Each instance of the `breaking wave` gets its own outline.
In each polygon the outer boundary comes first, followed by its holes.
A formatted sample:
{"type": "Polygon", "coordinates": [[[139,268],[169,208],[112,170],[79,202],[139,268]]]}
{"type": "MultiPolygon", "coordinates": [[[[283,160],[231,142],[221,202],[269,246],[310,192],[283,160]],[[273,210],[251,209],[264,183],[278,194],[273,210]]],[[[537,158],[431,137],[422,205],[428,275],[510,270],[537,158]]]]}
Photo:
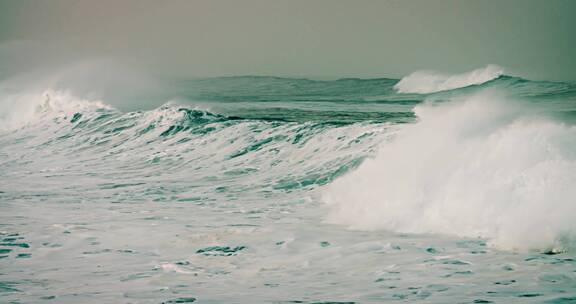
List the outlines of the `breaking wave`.
{"type": "Polygon", "coordinates": [[[452,75],[429,71],[421,71],[415,72],[401,79],[394,87],[399,93],[414,93],[425,94],[461,88],[473,85],[477,85],[496,79],[504,74],[504,69],[496,65],[488,65],[488,66],[465,73],[461,74],[452,75]]]}
{"type": "MultiPolygon", "coordinates": [[[[16,94],[4,89],[0,98],[0,146],[4,147],[5,164],[18,155],[24,155],[40,168],[44,164],[59,164],[63,167],[84,168],[88,158],[103,172],[114,172],[119,165],[133,174],[129,178],[149,182],[158,176],[186,177],[187,182],[205,185],[205,190],[194,189],[194,197],[214,197],[213,183],[242,192],[248,189],[262,193],[279,193],[321,189],[322,199],[332,207],[330,221],[360,229],[423,233],[443,233],[486,238],[498,248],[524,250],[533,249],[559,251],[573,249],[576,230],[574,218],[576,190],[576,129],[572,126],[541,115],[525,102],[514,101],[486,89],[474,95],[452,94],[453,101],[436,102],[407,99],[414,97],[398,94],[382,95],[380,82],[368,81],[379,99],[373,103],[332,99],[318,103],[284,101],[268,102],[268,91],[247,109],[242,109],[231,115],[187,105],[168,103],[152,110],[123,112],[101,101],[78,98],[68,91],[49,89],[16,94]],[[380,109],[376,117],[370,109],[380,109]],[[414,106],[414,114],[405,112],[414,106]],[[355,113],[346,109],[362,109],[355,113]],[[46,150],[54,151],[47,157],[46,150]]],[[[558,92],[563,111],[570,108],[564,100],[574,87],[567,84],[552,84],[548,87],[523,81],[518,92],[526,85],[533,92],[558,92]]],[[[334,83],[315,82],[311,96],[316,99],[319,91],[315,86],[333,88],[334,83]]],[[[243,106],[242,97],[226,103],[225,107],[243,106]]],[[[167,200],[171,198],[151,196],[151,200],[167,200]]],[[[128,177],[113,180],[124,185],[128,177]]],[[[294,79],[274,81],[294,83],[294,79]]],[[[365,80],[353,80],[355,86],[365,80]]],[[[300,196],[310,196],[301,191],[300,196]]]]}
{"type": "Polygon", "coordinates": [[[112,107],[100,101],[92,101],[84,99],[80,99],[65,91],[49,90],[43,90],[45,91],[21,93],[4,93],[0,98],[0,131],[20,128],[28,124],[36,122],[50,118],[55,119],[59,117],[65,117],[73,115],[74,113],[101,110],[112,110],[112,107]]]}
{"type": "Polygon", "coordinates": [[[381,144],[375,157],[366,161],[355,171],[344,176],[326,187],[323,192],[323,200],[332,206],[330,222],[346,224],[356,229],[374,230],[381,229],[409,233],[435,233],[487,238],[495,246],[501,249],[559,251],[573,249],[576,232],[576,201],[576,128],[539,115],[524,104],[512,101],[493,92],[484,91],[475,95],[440,104],[426,103],[414,109],[419,121],[401,130],[393,141],[381,144]]]}
{"type": "MultiPolygon", "coordinates": [[[[80,99],[64,91],[46,90],[39,93],[8,96],[4,101],[5,109],[0,118],[0,144],[20,153],[34,154],[35,148],[40,146],[52,148],[74,156],[60,159],[54,154],[52,162],[61,162],[67,166],[82,165],[83,159],[105,159],[111,162],[120,160],[127,167],[137,167],[144,175],[188,173],[191,169],[184,164],[194,164],[194,178],[226,180],[236,177],[247,178],[240,183],[250,187],[282,192],[298,189],[310,189],[327,183],[358,165],[382,138],[377,134],[388,134],[393,127],[382,123],[361,123],[344,125],[321,122],[298,123],[273,120],[269,121],[223,115],[198,108],[170,102],[158,108],[147,111],[121,112],[102,102],[80,99]]],[[[113,165],[103,161],[101,165],[112,171],[113,165]]]]}

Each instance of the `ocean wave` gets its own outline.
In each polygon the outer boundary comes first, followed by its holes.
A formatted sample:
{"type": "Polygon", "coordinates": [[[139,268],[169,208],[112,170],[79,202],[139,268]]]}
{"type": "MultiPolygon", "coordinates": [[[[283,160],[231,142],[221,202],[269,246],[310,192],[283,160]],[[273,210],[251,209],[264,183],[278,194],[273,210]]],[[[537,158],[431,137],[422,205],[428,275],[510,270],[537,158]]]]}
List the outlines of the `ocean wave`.
{"type": "Polygon", "coordinates": [[[23,111],[13,108],[9,120],[2,121],[8,129],[0,133],[0,145],[4,145],[15,151],[36,151],[36,147],[47,147],[75,157],[65,159],[66,163],[76,160],[100,158],[109,161],[120,158],[124,167],[146,168],[146,175],[186,173],[192,164],[196,177],[227,180],[236,177],[250,177],[250,187],[268,188],[272,191],[290,192],[299,189],[308,189],[331,182],[335,178],[356,167],[383,137],[378,134],[388,133],[394,128],[387,124],[369,122],[345,125],[329,124],[322,122],[308,122],[300,123],[275,120],[269,121],[222,115],[209,110],[170,102],[152,110],[146,111],[121,112],[99,101],[90,101],[77,98],[66,92],[48,90],[38,94],[20,95],[19,100],[24,100],[30,115],[23,115],[23,111]]]}
{"type": "Polygon", "coordinates": [[[85,113],[100,110],[113,110],[113,108],[101,101],[83,99],[75,96],[66,91],[48,89],[36,92],[14,93],[5,93],[0,96],[0,130],[13,130],[35,122],[50,119],[65,119],[81,112],[85,113]]]}
{"type": "Polygon", "coordinates": [[[191,108],[169,102],[153,110],[145,111],[128,112],[124,113],[117,110],[103,101],[81,98],[65,90],[46,89],[42,91],[13,94],[4,94],[0,99],[1,108],[0,113],[0,130],[8,131],[35,124],[48,124],[64,122],[68,123],[104,121],[111,125],[127,121],[136,125],[147,127],[153,125],[167,128],[166,132],[170,133],[176,130],[189,129],[191,125],[224,120],[228,117],[195,107],[191,108]],[[111,119],[102,120],[105,116],[111,119]]]}
{"type": "Polygon", "coordinates": [[[435,233],[487,238],[492,245],[502,249],[556,251],[573,250],[576,233],[576,205],[574,201],[576,192],[576,127],[540,117],[524,104],[510,101],[493,92],[484,92],[447,103],[422,105],[415,108],[418,122],[401,130],[393,141],[382,145],[374,158],[366,161],[356,170],[328,185],[323,192],[323,200],[333,208],[329,221],[347,225],[357,229],[375,230],[380,229],[410,233],[435,233]]]}
{"type": "Polygon", "coordinates": [[[496,79],[504,74],[504,69],[496,65],[490,65],[465,73],[452,75],[429,71],[417,71],[401,79],[394,87],[399,93],[414,93],[425,94],[461,88],[473,85],[477,85],[496,79]]]}

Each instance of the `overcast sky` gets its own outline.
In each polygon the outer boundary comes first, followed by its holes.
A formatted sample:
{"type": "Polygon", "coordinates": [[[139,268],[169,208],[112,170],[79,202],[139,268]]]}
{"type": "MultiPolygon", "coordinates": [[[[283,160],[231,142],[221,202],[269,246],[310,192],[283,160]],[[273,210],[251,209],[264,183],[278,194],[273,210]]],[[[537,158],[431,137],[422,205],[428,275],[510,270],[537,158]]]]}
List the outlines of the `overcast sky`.
{"type": "Polygon", "coordinates": [[[308,77],[400,77],[415,70],[430,69],[448,72],[462,72],[493,63],[530,78],[560,80],[576,80],[576,0],[480,0],[476,1],[436,0],[407,1],[273,0],[181,0],[155,1],[133,0],[96,1],[68,0],[0,0],[0,46],[13,52],[0,52],[0,68],[24,63],[35,64],[40,62],[88,59],[109,59],[165,77],[191,77],[251,74],[308,77]],[[21,58],[7,58],[15,53],[21,58]]]}

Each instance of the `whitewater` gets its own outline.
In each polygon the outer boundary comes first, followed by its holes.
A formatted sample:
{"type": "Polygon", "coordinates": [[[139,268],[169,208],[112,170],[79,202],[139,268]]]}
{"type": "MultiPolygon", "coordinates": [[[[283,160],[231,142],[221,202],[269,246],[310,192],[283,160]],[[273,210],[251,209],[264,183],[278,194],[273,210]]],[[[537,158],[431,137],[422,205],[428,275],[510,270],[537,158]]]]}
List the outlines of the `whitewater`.
{"type": "Polygon", "coordinates": [[[138,99],[118,104],[61,86],[13,87],[14,81],[4,81],[0,86],[0,303],[371,303],[394,302],[447,303],[575,303],[576,299],[576,83],[536,81],[508,75],[503,68],[491,65],[470,72],[454,75],[430,71],[418,71],[403,78],[317,80],[258,76],[221,77],[179,81],[170,87],[176,98],[158,101],[152,109],[125,110],[121,105],[138,103],[138,99]]]}

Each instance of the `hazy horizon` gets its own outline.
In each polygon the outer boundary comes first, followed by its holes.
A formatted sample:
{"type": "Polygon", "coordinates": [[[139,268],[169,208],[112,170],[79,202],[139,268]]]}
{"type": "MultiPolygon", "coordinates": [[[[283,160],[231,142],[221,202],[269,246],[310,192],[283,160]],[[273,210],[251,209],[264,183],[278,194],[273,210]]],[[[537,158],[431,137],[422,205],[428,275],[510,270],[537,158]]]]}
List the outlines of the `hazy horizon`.
{"type": "Polygon", "coordinates": [[[477,1],[298,1],[276,2],[253,0],[240,2],[228,1],[72,1],[64,0],[42,1],[0,1],[0,67],[6,73],[20,72],[29,68],[54,64],[67,64],[85,61],[110,61],[163,78],[191,78],[216,76],[255,75],[326,78],[357,77],[366,78],[379,77],[398,78],[417,70],[434,70],[450,73],[464,72],[490,64],[497,64],[516,74],[535,79],[576,80],[576,61],[572,54],[576,47],[576,36],[572,32],[576,25],[576,19],[571,17],[576,7],[575,1],[528,1],[512,0],[495,2],[477,1]]]}

